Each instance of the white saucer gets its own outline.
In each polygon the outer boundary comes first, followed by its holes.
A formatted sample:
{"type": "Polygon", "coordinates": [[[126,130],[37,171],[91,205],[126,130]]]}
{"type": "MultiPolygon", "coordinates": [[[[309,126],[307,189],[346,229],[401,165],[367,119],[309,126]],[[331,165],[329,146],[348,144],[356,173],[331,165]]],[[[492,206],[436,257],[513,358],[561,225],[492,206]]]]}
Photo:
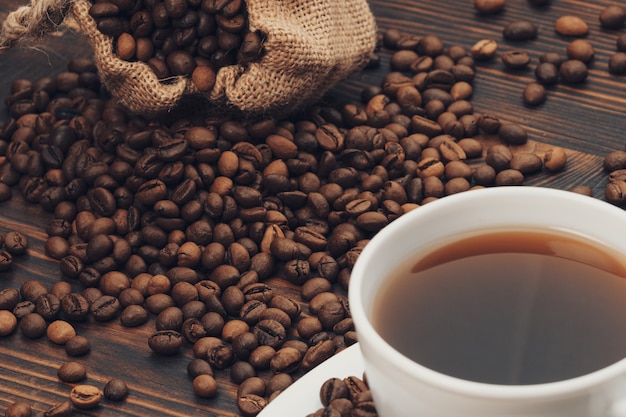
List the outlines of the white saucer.
{"type": "Polygon", "coordinates": [[[304,375],[280,394],[259,413],[256,417],[304,417],[323,407],[319,398],[319,391],[323,383],[327,380],[334,377],[341,378],[352,376],[362,377],[364,369],[363,359],[358,342],[325,361],[304,375]]]}

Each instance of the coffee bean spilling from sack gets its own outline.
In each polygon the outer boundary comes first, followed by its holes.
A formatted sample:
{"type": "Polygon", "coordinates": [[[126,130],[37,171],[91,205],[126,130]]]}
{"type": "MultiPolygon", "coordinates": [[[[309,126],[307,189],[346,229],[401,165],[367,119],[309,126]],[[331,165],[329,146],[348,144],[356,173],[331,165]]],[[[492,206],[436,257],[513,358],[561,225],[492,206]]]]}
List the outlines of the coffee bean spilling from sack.
{"type": "Polygon", "coordinates": [[[200,92],[207,92],[211,90],[215,82],[215,74],[220,68],[235,64],[245,66],[249,63],[260,59],[263,54],[263,33],[249,31],[246,6],[243,0],[167,0],[160,2],[149,0],[96,0],[88,12],[96,20],[98,29],[101,33],[113,37],[117,56],[122,59],[130,61],[141,61],[147,63],[160,80],[175,76],[190,76],[200,92]]]}

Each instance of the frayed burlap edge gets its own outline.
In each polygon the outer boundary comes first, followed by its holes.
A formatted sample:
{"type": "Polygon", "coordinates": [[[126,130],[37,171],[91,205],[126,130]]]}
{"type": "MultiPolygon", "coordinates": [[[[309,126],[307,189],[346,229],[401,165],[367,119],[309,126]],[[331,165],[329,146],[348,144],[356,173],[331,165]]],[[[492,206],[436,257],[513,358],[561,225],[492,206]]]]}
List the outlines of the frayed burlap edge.
{"type": "Polygon", "coordinates": [[[64,20],[70,7],[72,0],[57,0],[37,1],[33,0],[30,5],[20,7],[8,15],[2,25],[2,29],[0,32],[0,49],[7,49],[12,47],[21,42],[40,39],[50,32],[54,31],[64,20]]]}

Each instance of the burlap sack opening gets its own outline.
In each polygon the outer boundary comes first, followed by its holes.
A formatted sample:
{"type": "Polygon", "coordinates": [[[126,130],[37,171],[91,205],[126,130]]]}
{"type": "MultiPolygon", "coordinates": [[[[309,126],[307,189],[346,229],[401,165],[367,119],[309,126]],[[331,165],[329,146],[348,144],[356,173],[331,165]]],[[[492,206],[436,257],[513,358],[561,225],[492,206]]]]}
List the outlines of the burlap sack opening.
{"type": "Polygon", "coordinates": [[[100,33],[93,18],[89,14],[90,2],[86,0],[32,0],[31,6],[21,8],[11,14],[3,24],[0,45],[11,46],[19,41],[42,36],[60,22],[50,21],[51,16],[63,15],[64,9],[69,9],[68,16],[75,18],[81,33],[85,35],[92,47],[102,81],[113,96],[133,112],[152,114],[171,110],[185,97],[195,96],[208,101],[209,105],[234,108],[250,114],[267,113],[283,114],[288,113],[320,97],[339,81],[360,70],[367,63],[376,43],[376,29],[374,19],[366,0],[246,0],[250,30],[266,34],[265,53],[259,62],[250,63],[245,67],[234,65],[221,68],[218,72],[215,86],[210,93],[199,93],[188,77],[178,77],[168,80],[159,80],[146,63],[124,61],[115,56],[113,39],[100,33]]]}

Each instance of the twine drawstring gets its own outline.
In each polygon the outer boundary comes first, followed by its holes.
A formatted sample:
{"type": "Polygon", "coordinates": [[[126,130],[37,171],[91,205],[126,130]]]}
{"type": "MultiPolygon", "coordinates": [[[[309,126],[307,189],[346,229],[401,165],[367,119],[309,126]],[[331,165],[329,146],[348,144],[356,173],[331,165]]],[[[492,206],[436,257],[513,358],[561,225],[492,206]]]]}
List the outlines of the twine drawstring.
{"type": "Polygon", "coordinates": [[[31,39],[37,39],[56,29],[63,21],[70,7],[72,0],[31,0],[31,4],[27,6],[23,6],[14,11],[9,14],[3,23],[0,33],[0,49],[10,48],[20,41],[31,39]]]}

